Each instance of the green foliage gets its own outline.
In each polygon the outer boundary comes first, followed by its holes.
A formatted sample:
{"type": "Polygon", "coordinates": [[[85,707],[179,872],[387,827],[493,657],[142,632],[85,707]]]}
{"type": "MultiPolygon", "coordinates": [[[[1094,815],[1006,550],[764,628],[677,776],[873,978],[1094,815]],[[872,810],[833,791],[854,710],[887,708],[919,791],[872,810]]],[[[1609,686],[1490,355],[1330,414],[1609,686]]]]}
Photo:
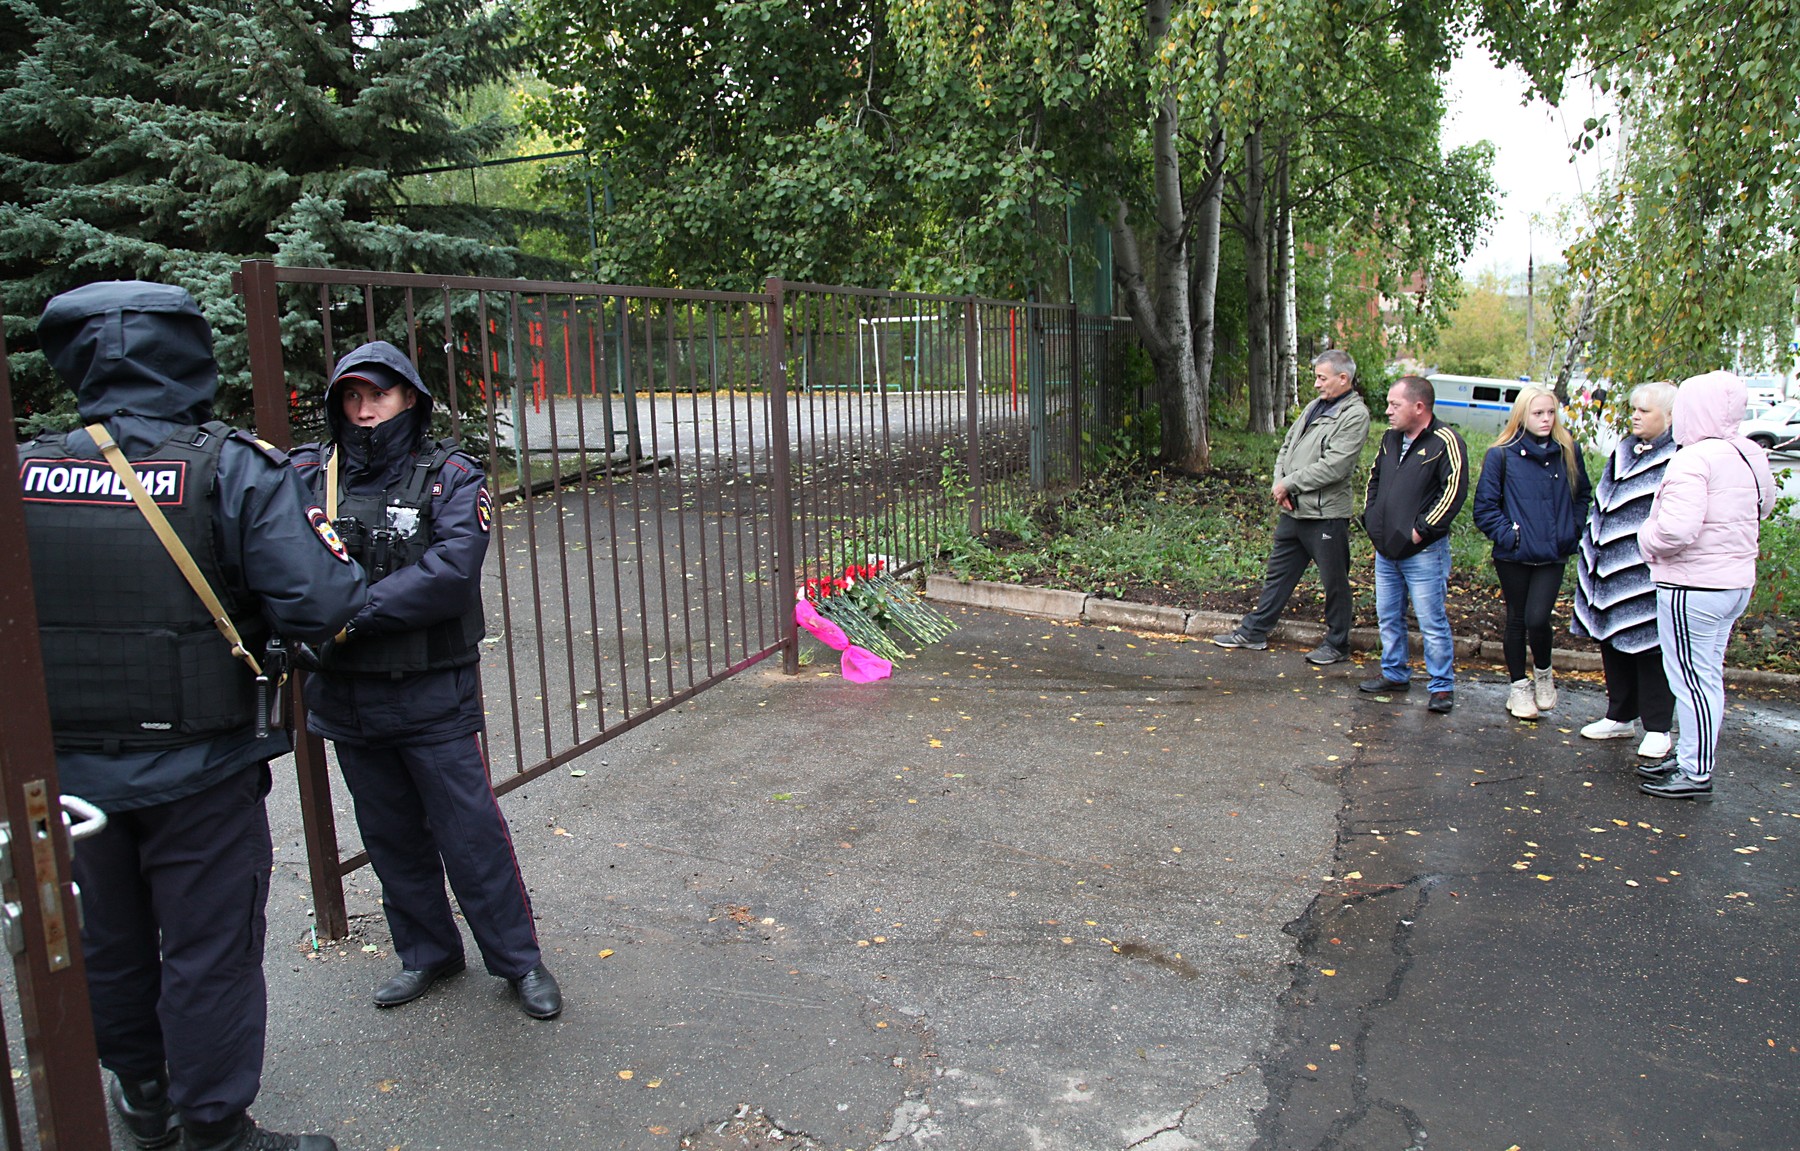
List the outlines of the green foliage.
{"type": "MultiPolygon", "coordinates": [[[[1800,41],[1800,10],[1785,0],[1749,0],[1726,6],[1691,0],[1634,0],[1601,6],[1538,0],[1504,4],[1489,0],[1482,5],[1487,34],[1498,55],[1522,63],[1540,91],[1554,101],[1571,71],[1580,67],[1619,103],[1618,121],[1628,127],[1616,172],[1590,205],[1590,225],[1566,256],[1595,305],[1590,372],[1621,381],[1674,378],[1732,363],[1747,368],[1785,365],[1797,307],[1793,286],[1800,278],[1800,183],[1793,178],[1793,158],[1800,145],[1800,69],[1794,66],[1794,45],[1800,41]]],[[[1587,149],[1614,130],[1610,117],[1589,119],[1577,147],[1587,149]]]]}
{"type": "MultiPolygon", "coordinates": [[[[520,58],[511,9],[474,0],[428,0],[379,16],[362,0],[0,0],[8,33],[0,46],[0,286],[10,347],[28,349],[34,319],[48,297],[81,283],[108,278],[147,278],[182,284],[196,296],[220,338],[221,414],[238,418],[249,406],[241,304],[231,292],[228,278],[244,258],[273,258],[283,263],[508,275],[521,271],[512,219],[460,205],[410,200],[396,174],[434,165],[476,160],[500,145],[507,131],[498,116],[458,117],[462,96],[515,70],[520,58]]],[[[19,414],[53,415],[68,402],[38,355],[25,354],[13,366],[19,414]]],[[[289,318],[288,339],[303,339],[298,312],[289,318]]]]}
{"type": "Polygon", "coordinates": [[[1552,300],[1559,297],[1566,301],[1566,293],[1557,290],[1562,277],[1557,270],[1541,271],[1533,300],[1528,301],[1520,284],[1508,283],[1493,268],[1481,272],[1472,284],[1465,284],[1462,298],[1433,345],[1420,351],[1420,357],[1444,373],[1490,377],[1547,379],[1552,376],[1557,327],[1552,300]],[[1535,360],[1527,340],[1527,303],[1536,304],[1535,360]]]}
{"type": "Polygon", "coordinates": [[[893,67],[883,5],[848,0],[534,0],[528,17],[551,91],[532,103],[533,120],[553,137],[593,153],[611,206],[600,225],[600,278],[693,287],[755,289],[772,273],[800,280],[831,280],[893,268],[886,232],[904,227],[904,217],[889,212],[895,195],[884,99],[893,67]]]}

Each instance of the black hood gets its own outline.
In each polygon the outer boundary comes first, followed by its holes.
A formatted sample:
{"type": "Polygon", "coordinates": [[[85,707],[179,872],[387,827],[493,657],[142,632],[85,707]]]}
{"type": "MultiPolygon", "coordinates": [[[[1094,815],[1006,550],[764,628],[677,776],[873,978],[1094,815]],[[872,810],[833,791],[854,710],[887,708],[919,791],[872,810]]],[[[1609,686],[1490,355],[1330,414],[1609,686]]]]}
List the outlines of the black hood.
{"type": "Polygon", "coordinates": [[[47,305],[37,328],[43,353],[62,380],[75,392],[81,417],[91,422],[125,414],[195,424],[211,420],[218,381],[211,329],[191,295],[181,287],[142,281],[97,282],[54,297],[47,305]]]}
{"type": "Polygon", "coordinates": [[[341,443],[351,428],[344,422],[338,387],[348,377],[360,378],[386,390],[403,383],[411,385],[419,395],[413,407],[390,422],[411,421],[415,438],[423,434],[429,427],[433,398],[407,356],[392,344],[385,341],[375,341],[358,347],[343,357],[335,367],[325,395],[325,417],[330,438],[341,443]]]}

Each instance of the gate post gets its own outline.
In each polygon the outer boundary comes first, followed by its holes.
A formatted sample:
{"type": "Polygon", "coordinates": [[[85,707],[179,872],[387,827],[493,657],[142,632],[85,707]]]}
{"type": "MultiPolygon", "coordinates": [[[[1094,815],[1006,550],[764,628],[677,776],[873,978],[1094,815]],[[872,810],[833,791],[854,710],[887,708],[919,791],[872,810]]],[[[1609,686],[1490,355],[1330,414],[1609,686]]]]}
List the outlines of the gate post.
{"type": "Polygon", "coordinates": [[[968,530],[971,536],[979,536],[983,529],[980,446],[979,441],[979,375],[980,353],[976,320],[976,298],[972,295],[965,300],[964,315],[966,426],[966,464],[969,475],[968,530]]]}
{"type": "MultiPolygon", "coordinates": [[[[11,464],[0,468],[0,538],[16,541],[0,552],[0,697],[8,702],[0,711],[0,801],[8,836],[5,893],[8,943],[23,943],[13,957],[41,1150],[109,1147],[111,1135],[101,1087],[84,964],[78,937],[79,909],[73,889],[69,839],[64,827],[43,671],[18,472],[11,464]]],[[[0,332],[0,459],[16,460],[12,401],[3,332],[0,332]]],[[[17,1133],[16,1107],[5,1109],[9,1138],[17,1133]]]]}
{"type": "Polygon", "coordinates": [[[782,636],[784,673],[791,675],[799,674],[798,629],[793,607],[788,606],[801,586],[796,546],[789,432],[788,392],[785,368],[786,341],[784,280],[771,276],[765,280],[766,307],[766,371],[770,400],[770,441],[772,476],[772,527],[777,615],[782,636]]]}
{"type": "MultiPolygon", "coordinates": [[[[316,929],[331,940],[348,936],[340,854],[323,739],[308,731],[302,695],[305,673],[295,671],[290,713],[304,838],[312,891],[316,929]]],[[[293,447],[288,392],[281,347],[276,269],[271,261],[244,261],[238,281],[245,307],[255,415],[258,435],[284,450],[293,447]]]]}

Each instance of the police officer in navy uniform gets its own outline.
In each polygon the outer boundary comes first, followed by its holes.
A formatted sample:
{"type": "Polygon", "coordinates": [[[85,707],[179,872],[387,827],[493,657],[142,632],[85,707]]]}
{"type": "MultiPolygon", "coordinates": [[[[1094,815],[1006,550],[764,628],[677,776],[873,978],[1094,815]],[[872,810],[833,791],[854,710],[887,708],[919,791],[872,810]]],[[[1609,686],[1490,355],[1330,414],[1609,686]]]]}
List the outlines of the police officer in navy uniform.
{"type": "MultiPolygon", "coordinates": [[[[39,438],[20,446],[21,480],[60,786],[105,810],[110,823],[73,856],[85,914],[82,938],[99,1058],[111,1073],[110,1099],[136,1145],[148,1148],[180,1143],[189,1151],[335,1151],[330,1137],[267,1132],[246,1113],[260,1086],[267,1009],[263,965],[271,842],[264,801],[270,787],[269,760],[290,750],[286,731],[256,722],[259,706],[274,706],[233,651],[87,430],[39,438]]],[[[211,418],[217,380],[210,328],[186,290],[153,282],[94,283],[51,299],[38,326],[40,344],[51,365],[76,394],[82,420],[103,425],[193,558],[252,653],[273,666],[264,642],[273,633],[315,641],[334,634],[367,600],[364,575],[342,548],[281,454],[211,418]]]]}
{"type": "Polygon", "coordinates": [[[560,988],[542,961],[531,909],[505,820],[492,793],[482,742],[484,721],[477,660],[484,631],[479,580],[494,510],[478,460],[430,436],[432,398],[406,355],[380,340],[347,353],[334,370],[324,402],[330,442],[296,449],[292,463],[331,516],[344,543],[370,572],[371,599],[327,649],[305,687],[310,729],[333,741],[338,762],[351,793],[362,838],[383,888],[383,905],[402,969],[373,993],[376,1007],[395,1007],[420,997],[438,980],[465,969],[463,943],[445,891],[446,875],[490,974],[510,982],[526,1015],[549,1020],[563,1009],[560,988]]]}

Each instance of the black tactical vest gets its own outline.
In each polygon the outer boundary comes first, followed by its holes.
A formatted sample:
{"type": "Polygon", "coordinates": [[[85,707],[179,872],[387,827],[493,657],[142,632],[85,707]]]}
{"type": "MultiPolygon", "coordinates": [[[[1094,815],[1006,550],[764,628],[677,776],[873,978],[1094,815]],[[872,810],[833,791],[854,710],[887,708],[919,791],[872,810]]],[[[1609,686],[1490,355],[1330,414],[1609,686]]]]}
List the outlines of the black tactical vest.
{"type": "MultiPolygon", "coordinates": [[[[443,466],[458,449],[456,443],[439,441],[422,451],[401,484],[384,492],[355,495],[340,492],[334,525],[349,552],[363,566],[372,585],[397,570],[420,561],[432,542],[431,495],[443,466]]],[[[351,641],[337,646],[328,667],[331,674],[399,677],[420,672],[477,663],[485,625],[479,594],[461,615],[423,628],[374,634],[358,633],[351,641]]],[[[328,453],[322,458],[321,467],[330,465],[328,453]]]]}
{"type": "MultiPolygon", "coordinates": [[[[190,746],[254,723],[254,683],[109,464],[103,459],[71,459],[61,435],[31,441],[20,447],[20,473],[51,720],[57,749],[112,754],[190,746]]],[[[215,546],[213,513],[219,454],[232,429],[221,422],[181,429],[132,466],[255,653],[261,651],[268,634],[259,609],[245,601],[221,571],[215,546]]]]}

